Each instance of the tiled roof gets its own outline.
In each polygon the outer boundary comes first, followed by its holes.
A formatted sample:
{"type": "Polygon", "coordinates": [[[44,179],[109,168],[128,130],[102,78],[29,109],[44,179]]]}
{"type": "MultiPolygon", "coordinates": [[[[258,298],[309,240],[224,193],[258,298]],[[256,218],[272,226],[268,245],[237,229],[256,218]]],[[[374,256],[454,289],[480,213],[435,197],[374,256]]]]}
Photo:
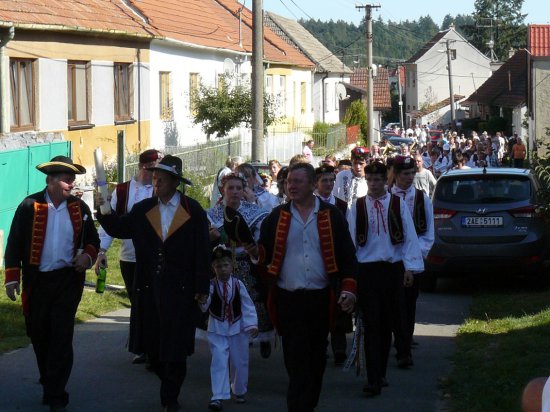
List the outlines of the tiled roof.
{"type": "Polygon", "coordinates": [[[352,71],[347,67],[328,49],[298,22],[294,20],[288,19],[271,12],[265,12],[265,24],[275,32],[280,31],[284,40],[299,49],[315,63],[319,72],[344,73],[351,73],[352,71]]]}
{"type": "Polygon", "coordinates": [[[519,50],[484,82],[473,94],[469,96],[466,102],[472,102],[490,105],[512,108],[526,102],[527,98],[527,75],[528,71],[527,58],[528,52],[524,49],[519,50]]]}
{"type": "MultiPolygon", "coordinates": [[[[374,78],[373,89],[373,106],[378,109],[382,109],[391,108],[391,99],[389,86],[388,69],[384,67],[379,67],[377,70],[377,74],[374,78]]],[[[350,81],[351,85],[365,92],[367,91],[367,85],[368,81],[367,72],[367,68],[355,68],[350,77],[350,81]]]]}
{"type": "MultiPolygon", "coordinates": [[[[151,25],[155,27],[162,36],[186,43],[207,47],[225,49],[248,53],[252,52],[252,15],[251,11],[235,0],[128,0],[148,18],[151,25]],[[239,12],[241,12],[242,24],[239,29],[239,12]],[[241,32],[242,38],[238,39],[241,32]]],[[[314,67],[312,62],[269,30],[264,28],[264,58],[269,61],[308,67],[314,67]]]]}
{"type": "Polygon", "coordinates": [[[437,44],[450,30],[449,28],[448,30],[440,31],[410,58],[404,63],[413,63],[417,62],[420,58],[437,44]]]}
{"type": "Polygon", "coordinates": [[[29,25],[34,25],[38,30],[43,26],[57,26],[61,28],[78,31],[98,31],[114,33],[125,33],[143,35],[150,35],[155,32],[127,6],[119,0],[73,0],[69,1],[61,0],[0,0],[0,21],[13,23],[15,27],[29,25]]]}
{"type": "Polygon", "coordinates": [[[529,25],[528,42],[528,49],[533,57],[545,57],[550,56],[550,25],[529,25]]]}
{"type": "MultiPolygon", "coordinates": [[[[407,112],[409,113],[417,118],[421,117],[434,112],[446,106],[450,106],[450,96],[448,98],[420,110],[414,110],[407,112]]],[[[465,98],[465,96],[461,95],[454,94],[453,97],[455,103],[465,98]]]]}

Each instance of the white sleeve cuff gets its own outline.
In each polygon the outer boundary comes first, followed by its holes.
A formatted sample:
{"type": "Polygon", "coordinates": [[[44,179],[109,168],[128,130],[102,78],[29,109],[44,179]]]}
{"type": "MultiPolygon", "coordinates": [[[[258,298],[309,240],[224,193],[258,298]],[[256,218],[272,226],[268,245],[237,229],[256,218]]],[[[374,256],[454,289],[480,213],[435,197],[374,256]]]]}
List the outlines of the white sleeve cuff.
{"type": "Polygon", "coordinates": [[[6,283],[5,282],[5,287],[9,286],[10,285],[17,284],[18,286],[19,282],[17,281],[11,281],[6,283]]]}

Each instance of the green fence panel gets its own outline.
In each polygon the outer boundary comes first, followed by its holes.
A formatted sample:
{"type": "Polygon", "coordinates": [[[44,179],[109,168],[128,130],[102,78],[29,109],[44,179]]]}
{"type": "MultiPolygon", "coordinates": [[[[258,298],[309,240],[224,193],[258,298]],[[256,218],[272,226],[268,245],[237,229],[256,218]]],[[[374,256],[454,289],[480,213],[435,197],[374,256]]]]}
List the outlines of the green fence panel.
{"type": "MultiPolygon", "coordinates": [[[[65,141],[31,146],[20,149],[0,152],[0,228],[4,233],[4,244],[1,246],[4,251],[14,213],[17,207],[25,197],[42,189],[45,187],[45,175],[36,169],[35,166],[41,163],[48,161],[56,155],[60,155],[71,156],[71,149],[70,142],[65,141]]],[[[0,261],[0,266],[3,266],[3,261],[0,261]]]]}

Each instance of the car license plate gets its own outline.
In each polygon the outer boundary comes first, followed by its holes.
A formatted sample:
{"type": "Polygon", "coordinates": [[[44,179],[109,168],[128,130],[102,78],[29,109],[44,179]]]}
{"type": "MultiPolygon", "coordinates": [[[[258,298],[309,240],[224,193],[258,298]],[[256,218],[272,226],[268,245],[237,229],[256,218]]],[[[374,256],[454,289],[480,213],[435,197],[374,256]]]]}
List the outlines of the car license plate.
{"type": "Polygon", "coordinates": [[[463,227],[496,227],[503,226],[503,216],[485,217],[481,217],[462,217],[461,223],[463,227]]]}

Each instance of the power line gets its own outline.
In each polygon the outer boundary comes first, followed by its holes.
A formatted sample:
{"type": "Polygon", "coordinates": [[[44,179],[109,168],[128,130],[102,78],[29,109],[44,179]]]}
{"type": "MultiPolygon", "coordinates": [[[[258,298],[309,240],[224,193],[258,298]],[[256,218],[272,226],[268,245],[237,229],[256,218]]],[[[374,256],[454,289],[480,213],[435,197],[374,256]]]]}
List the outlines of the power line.
{"type": "Polygon", "coordinates": [[[290,0],[292,3],[293,4],[304,14],[310,19],[313,20],[313,18],[301,8],[296,4],[294,0],[290,0]]]}
{"type": "Polygon", "coordinates": [[[297,21],[298,19],[298,18],[289,7],[285,4],[283,0],[280,0],[281,4],[289,11],[289,14],[290,12],[297,21]]]}

